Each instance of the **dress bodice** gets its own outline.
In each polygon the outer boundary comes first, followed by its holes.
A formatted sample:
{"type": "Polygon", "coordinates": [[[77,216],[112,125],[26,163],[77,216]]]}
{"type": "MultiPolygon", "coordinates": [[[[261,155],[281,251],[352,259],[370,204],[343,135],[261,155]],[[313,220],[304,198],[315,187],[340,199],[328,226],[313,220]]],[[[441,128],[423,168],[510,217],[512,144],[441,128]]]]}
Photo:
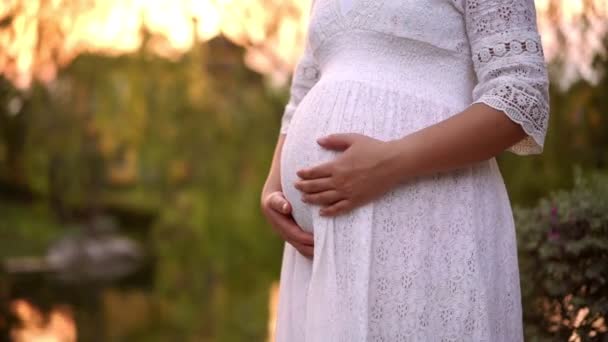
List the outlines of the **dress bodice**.
{"type": "Polygon", "coordinates": [[[397,1],[391,0],[356,0],[351,5],[349,12],[343,13],[344,9],[339,7],[339,2],[345,0],[314,0],[311,10],[308,35],[313,53],[325,43],[332,43],[328,39],[340,33],[356,30],[374,31],[386,34],[393,40],[401,38],[426,42],[441,48],[462,52],[466,52],[467,41],[462,13],[458,10],[453,1],[447,0],[422,1],[418,0],[397,1]]]}
{"type": "Polygon", "coordinates": [[[339,0],[340,2],[340,12],[345,15],[353,7],[354,3],[356,3],[357,0],[339,0]]]}
{"type": "Polygon", "coordinates": [[[529,136],[509,149],[517,154],[541,153],[548,123],[548,79],[541,42],[536,23],[534,0],[352,0],[348,9],[344,7],[345,0],[312,0],[305,50],[296,68],[291,89],[291,98],[285,109],[281,132],[286,133],[290,118],[298,103],[318,81],[333,79],[352,79],[410,92],[414,95],[443,102],[459,109],[476,102],[482,102],[504,112],[508,117],[522,126],[529,136]]]}

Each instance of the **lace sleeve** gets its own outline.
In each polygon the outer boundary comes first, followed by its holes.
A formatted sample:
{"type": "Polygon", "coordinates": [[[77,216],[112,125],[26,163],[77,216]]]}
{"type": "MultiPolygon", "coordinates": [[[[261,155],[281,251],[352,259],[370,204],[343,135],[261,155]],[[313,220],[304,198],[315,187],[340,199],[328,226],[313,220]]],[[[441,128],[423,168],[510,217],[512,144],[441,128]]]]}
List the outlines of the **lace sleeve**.
{"type": "MultiPolygon", "coordinates": [[[[320,70],[313,56],[308,39],[308,37],[306,37],[305,45],[303,54],[300,57],[295,67],[291,82],[289,99],[285,107],[282,115],[280,133],[283,134],[287,134],[288,128],[294,113],[298,105],[308,92],[312,88],[319,78],[320,74],[320,70]]],[[[314,0],[311,2],[314,6],[314,0]]]]}
{"type": "Polygon", "coordinates": [[[513,121],[521,125],[528,136],[507,149],[508,151],[521,155],[542,153],[549,117],[549,108],[548,79],[541,42],[536,23],[536,11],[533,0],[464,0],[463,7],[467,33],[469,39],[474,67],[479,81],[473,91],[474,103],[484,103],[503,112],[513,121]]]}

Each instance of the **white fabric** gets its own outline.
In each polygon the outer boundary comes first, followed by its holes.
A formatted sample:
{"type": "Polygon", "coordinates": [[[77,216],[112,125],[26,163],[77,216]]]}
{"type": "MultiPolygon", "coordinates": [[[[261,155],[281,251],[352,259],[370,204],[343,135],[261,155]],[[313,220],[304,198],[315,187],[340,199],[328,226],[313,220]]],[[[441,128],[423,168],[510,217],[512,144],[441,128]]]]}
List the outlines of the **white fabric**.
{"type": "Polygon", "coordinates": [[[312,262],[301,255],[289,244],[285,244],[281,274],[276,336],[278,342],[355,341],[518,341],[523,340],[519,279],[513,216],[503,180],[494,158],[457,171],[416,178],[400,185],[378,199],[347,214],[331,218],[318,216],[318,207],[300,202],[301,193],[293,187],[297,170],[333,159],[338,153],[322,149],[315,141],[317,137],[338,132],[357,132],[383,140],[396,139],[450,117],[476,102],[482,102],[502,111],[527,132],[528,137],[508,149],[517,154],[541,153],[548,122],[548,79],[536,22],[533,0],[357,0],[349,12],[341,13],[338,0],[314,0],[305,50],[295,70],[289,99],[282,117],[281,132],[287,134],[281,156],[281,180],[284,193],[292,204],[294,219],[303,229],[314,232],[315,256],[312,262]]]}
{"type": "Polygon", "coordinates": [[[345,15],[346,14],[347,14],[349,10],[353,7],[353,5],[356,0],[339,0],[340,2],[341,8],[341,13],[345,15]]]}

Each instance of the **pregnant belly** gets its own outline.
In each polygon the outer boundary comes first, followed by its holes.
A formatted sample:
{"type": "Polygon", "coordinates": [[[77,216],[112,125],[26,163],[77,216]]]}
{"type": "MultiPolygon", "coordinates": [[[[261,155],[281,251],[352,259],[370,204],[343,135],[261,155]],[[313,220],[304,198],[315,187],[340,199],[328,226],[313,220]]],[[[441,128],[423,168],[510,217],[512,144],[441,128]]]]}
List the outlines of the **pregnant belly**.
{"type": "Polygon", "coordinates": [[[316,143],[317,138],[334,133],[359,133],[385,141],[399,138],[442,120],[458,112],[460,108],[448,108],[438,105],[434,102],[409,95],[403,92],[386,89],[351,80],[325,81],[321,80],[302,100],[292,118],[282,150],[281,159],[281,178],[282,188],[287,199],[291,203],[295,222],[306,231],[313,231],[313,216],[318,215],[319,206],[301,202],[301,192],[293,186],[299,178],[296,173],[300,169],[317,165],[335,159],[341,152],[326,150],[316,143]]]}

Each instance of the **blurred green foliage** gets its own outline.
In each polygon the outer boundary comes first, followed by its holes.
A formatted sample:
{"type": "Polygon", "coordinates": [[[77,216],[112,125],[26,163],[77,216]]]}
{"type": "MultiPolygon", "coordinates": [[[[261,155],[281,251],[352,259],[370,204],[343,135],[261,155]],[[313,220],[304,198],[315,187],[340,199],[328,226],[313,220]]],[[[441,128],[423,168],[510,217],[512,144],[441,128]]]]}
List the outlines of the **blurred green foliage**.
{"type": "Polygon", "coordinates": [[[515,212],[518,235],[519,255],[527,341],[567,341],[575,331],[584,340],[600,340],[602,336],[608,338],[606,322],[602,319],[608,316],[608,174],[594,174],[584,178],[580,171],[575,175],[573,190],[555,192],[540,201],[537,206],[528,209],[518,208],[515,212]],[[577,321],[578,311],[584,308],[589,310],[582,320],[577,321]]]}
{"type": "MultiPolygon", "coordinates": [[[[272,283],[278,279],[283,244],[264,221],[259,211],[259,193],[266,176],[278,134],[280,116],[287,99],[287,87],[277,90],[267,85],[264,78],[244,67],[242,50],[219,37],[186,53],[180,60],[169,61],[146,52],[145,44],[136,54],[117,57],[82,55],[61,72],[51,85],[36,84],[27,91],[18,91],[5,79],[0,82],[0,258],[40,255],[50,242],[99,212],[119,216],[123,232],[139,239],[154,254],[155,270],[150,288],[137,291],[106,290],[98,297],[102,304],[82,314],[102,318],[78,320],[80,336],[94,336],[103,341],[264,341],[267,331],[269,291],[272,283]],[[104,321],[105,329],[98,329],[98,320],[104,321]]],[[[551,89],[552,112],[545,152],[539,156],[523,157],[507,154],[500,157],[501,169],[514,204],[529,206],[554,189],[572,187],[574,164],[586,171],[599,170],[605,173],[608,148],[608,79],[605,75],[607,60],[599,58],[595,69],[603,76],[599,85],[581,81],[566,92],[551,89]]],[[[542,245],[542,249],[553,248],[543,235],[547,218],[529,217],[535,212],[546,213],[548,201],[520,215],[519,236],[522,243],[522,288],[529,288],[537,275],[552,281],[566,266],[570,272],[575,265],[560,259],[543,273],[533,274],[551,259],[543,254],[528,258],[531,243],[542,245]]],[[[571,203],[576,196],[557,195],[560,214],[579,208],[577,219],[585,219],[583,207],[571,203]]],[[[526,324],[533,329],[545,329],[534,310],[526,313],[526,324]]],[[[549,296],[534,286],[533,298],[549,296]]],[[[551,295],[560,297],[573,287],[567,287],[551,295]]],[[[571,241],[569,248],[580,242],[571,241]]]]}
{"type": "Polygon", "coordinates": [[[608,55],[602,51],[608,51],[608,35],[603,40],[603,50],[598,53],[593,62],[593,68],[598,78],[598,83],[592,83],[586,80],[580,80],[573,84],[566,90],[558,88],[561,72],[559,63],[550,65],[551,86],[550,91],[550,104],[551,108],[548,132],[543,153],[539,155],[522,157],[507,153],[502,154],[499,158],[501,170],[513,202],[522,205],[533,205],[537,199],[547,194],[549,190],[573,187],[573,169],[578,166],[584,170],[601,170],[605,172],[608,166],[608,95],[608,55]]]}
{"type": "Polygon", "coordinates": [[[138,54],[114,58],[91,55],[81,56],[60,74],[57,80],[48,87],[38,84],[26,92],[19,92],[3,79],[0,148],[0,172],[2,220],[0,224],[2,257],[38,255],[73,222],[86,221],[91,215],[120,208],[129,217],[139,213],[153,213],[155,219],[145,227],[136,219],[129,220],[131,225],[122,224],[124,230],[138,232],[157,260],[153,291],[147,295],[153,311],[138,327],[109,338],[149,341],[263,340],[267,332],[268,298],[271,283],[278,278],[282,243],[265,224],[259,210],[259,195],[278,134],[280,111],[286,97],[285,89],[273,89],[266,84],[262,76],[246,68],[243,63],[243,50],[219,38],[194,49],[178,61],[167,61],[142,51],[138,54]],[[17,101],[18,113],[9,113],[10,101],[17,101]]]}

